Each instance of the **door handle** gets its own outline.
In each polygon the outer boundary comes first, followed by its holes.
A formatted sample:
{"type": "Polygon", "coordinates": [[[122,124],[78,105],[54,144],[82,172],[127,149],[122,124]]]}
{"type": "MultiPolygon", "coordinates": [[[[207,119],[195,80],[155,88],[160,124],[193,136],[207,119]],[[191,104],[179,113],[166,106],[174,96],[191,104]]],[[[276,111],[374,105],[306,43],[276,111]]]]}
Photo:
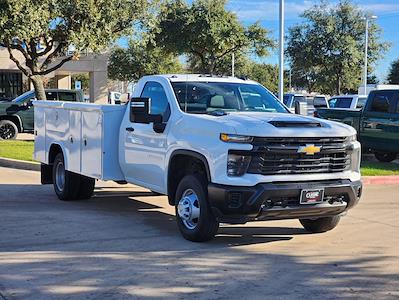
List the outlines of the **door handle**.
{"type": "Polygon", "coordinates": [[[128,127],[127,126],[126,131],[131,132],[135,131],[134,130],[134,128],[132,127],[128,127]]]}
{"type": "Polygon", "coordinates": [[[363,128],[372,128],[372,124],[368,122],[363,121],[363,128]]]}

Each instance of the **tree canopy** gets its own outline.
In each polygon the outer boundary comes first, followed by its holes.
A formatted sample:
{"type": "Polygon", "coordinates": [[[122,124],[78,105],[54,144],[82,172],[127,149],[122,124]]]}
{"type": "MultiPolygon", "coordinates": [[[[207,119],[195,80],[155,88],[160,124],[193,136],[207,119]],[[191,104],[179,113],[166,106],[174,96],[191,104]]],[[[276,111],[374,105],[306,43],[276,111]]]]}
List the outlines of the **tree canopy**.
{"type": "MultiPolygon", "coordinates": [[[[342,0],[336,5],[332,5],[327,1],[323,1],[304,12],[302,17],[306,19],[304,23],[289,28],[287,54],[290,60],[293,73],[293,84],[302,87],[307,87],[310,92],[315,89],[328,94],[337,94],[357,89],[361,82],[364,59],[365,37],[365,21],[363,17],[367,14],[349,0],[342,0]]],[[[369,45],[368,50],[369,72],[373,71],[373,65],[382,55],[389,45],[381,41],[381,31],[375,22],[369,22],[369,45]]]]}
{"type": "Polygon", "coordinates": [[[45,99],[42,75],[46,75],[59,68],[68,61],[79,58],[79,53],[83,50],[99,51],[108,45],[122,34],[131,29],[141,16],[148,4],[146,0],[91,0],[87,1],[71,0],[23,0],[0,0],[0,45],[7,48],[11,59],[26,76],[32,80],[38,99],[45,99]],[[66,55],[66,51],[70,45],[76,49],[72,55],[66,55]],[[22,53],[23,60],[19,60],[16,51],[22,53]]]}
{"type": "Polygon", "coordinates": [[[251,25],[246,27],[242,25],[235,13],[225,10],[226,0],[194,0],[191,5],[182,0],[168,1],[162,5],[161,10],[157,19],[158,21],[151,31],[157,44],[162,46],[166,50],[179,55],[183,54],[187,56],[189,64],[196,71],[203,73],[219,73],[223,68],[219,67],[226,59],[230,59],[233,52],[237,54],[244,53],[248,54],[251,53],[258,56],[264,56],[268,54],[268,50],[274,46],[274,42],[269,36],[269,32],[257,23],[251,25]]]}
{"type": "Polygon", "coordinates": [[[135,81],[145,75],[168,73],[178,73],[182,71],[182,66],[176,56],[171,53],[164,50],[145,39],[138,40],[138,41],[131,39],[127,48],[123,48],[119,47],[112,50],[109,60],[108,69],[109,76],[111,79],[125,81],[135,81]]]}
{"type": "Polygon", "coordinates": [[[399,59],[392,62],[389,73],[387,79],[390,84],[399,84],[399,59]]]}

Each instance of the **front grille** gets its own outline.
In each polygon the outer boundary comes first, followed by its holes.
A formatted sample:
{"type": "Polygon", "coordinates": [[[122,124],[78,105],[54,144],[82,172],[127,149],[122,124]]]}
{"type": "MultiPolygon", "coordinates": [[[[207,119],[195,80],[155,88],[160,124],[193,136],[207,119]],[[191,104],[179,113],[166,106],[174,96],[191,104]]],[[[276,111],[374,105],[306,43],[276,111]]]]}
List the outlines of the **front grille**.
{"type": "Polygon", "coordinates": [[[335,137],[333,138],[255,138],[253,142],[254,149],[251,152],[252,159],[246,173],[267,175],[288,174],[304,174],[341,172],[350,168],[350,154],[348,148],[349,144],[347,138],[335,137]],[[313,155],[309,155],[305,153],[298,153],[299,147],[313,145],[321,147],[320,152],[313,155]]]}

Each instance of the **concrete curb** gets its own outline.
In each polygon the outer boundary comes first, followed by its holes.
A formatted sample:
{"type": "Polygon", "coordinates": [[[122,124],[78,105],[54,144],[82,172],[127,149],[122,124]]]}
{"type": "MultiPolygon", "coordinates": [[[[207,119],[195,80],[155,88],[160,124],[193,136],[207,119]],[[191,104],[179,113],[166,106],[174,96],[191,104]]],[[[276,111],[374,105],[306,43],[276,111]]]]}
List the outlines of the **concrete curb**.
{"type": "Polygon", "coordinates": [[[366,176],[362,177],[362,181],[364,185],[375,185],[394,184],[399,184],[399,175],[391,175],[389,176],[366,176]]]}
{"type": "Polygon", "coordinates": [[[26,170],[36,171],[40,171],[40,163],[34,162],[30,162],[26,161],[18,160],[7,158],[0,157],[0,166],[3,167],[19,169],[26,170]]]}

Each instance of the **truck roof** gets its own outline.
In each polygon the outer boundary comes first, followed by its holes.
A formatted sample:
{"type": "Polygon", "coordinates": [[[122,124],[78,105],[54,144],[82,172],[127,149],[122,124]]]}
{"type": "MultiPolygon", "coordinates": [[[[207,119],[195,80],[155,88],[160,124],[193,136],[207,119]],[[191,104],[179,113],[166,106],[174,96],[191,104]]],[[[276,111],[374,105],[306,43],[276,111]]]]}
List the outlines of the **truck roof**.
{"type": "Polygon", "coordinates": [[[351,94],[348,94],[344,95],[337,95],[330,97],[333,98],[347,98],[352,97],[350,98],[359,97],[359,98],[368,97],[365,95],[351,94]]]}
{"type": "Polygon", "coordinates": [[[170,81],[173,82],[223,82],[236,83],[255,84],[259,84],[256,82],[248,79],[229,76],[223,76],[204,74],[164,74],[162,75],[152,75],[146,76],[143,78],[150,77],[154,78],[158,77],[165,78],[170,81]]]}

